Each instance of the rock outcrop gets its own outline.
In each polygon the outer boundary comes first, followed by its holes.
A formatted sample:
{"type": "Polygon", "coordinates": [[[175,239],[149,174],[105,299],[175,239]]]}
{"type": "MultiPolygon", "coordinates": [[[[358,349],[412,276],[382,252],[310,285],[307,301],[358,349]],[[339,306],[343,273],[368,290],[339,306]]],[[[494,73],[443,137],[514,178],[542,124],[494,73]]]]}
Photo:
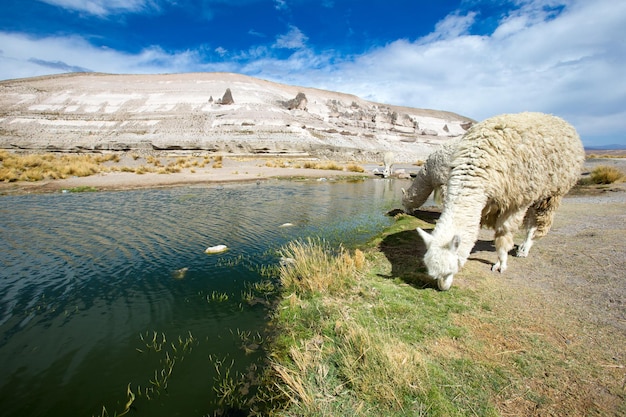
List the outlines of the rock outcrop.
{"type": "Polygon", "coordinates": [[[305,94],[299,91],[295,98],[286,102],[284,102],[285,107],[289,110],[301,110],[306,111],[307,107],[308,101],[305,94]]]}
{"type": "Polygon", "coordinates": [[[411,162],[425,158],[435,148],[450,138],[461,136],[474,121],[454,113],[373,103],[348,94],[284,85],[237,74],[221,73],[174,74],[164,75],[112,75],[92,73],[82,73],[0,81],[0,148],[21,150],[82,151],[126,150],[142,151],[163,150],[188,150],[237,154],[307,154],[322,157],[379,160],[381,153],[394,151],[396,162],[411,162]],[[214,102],[209,98],[224,93],[222,99],[214,102]]]}
{"type": "Polygon", "coordinates": [[[234,100],[230,88],[227,88],[223,96],[219,102],[219,104],[224,105],[230,105],[234,104],[234,100]]]}

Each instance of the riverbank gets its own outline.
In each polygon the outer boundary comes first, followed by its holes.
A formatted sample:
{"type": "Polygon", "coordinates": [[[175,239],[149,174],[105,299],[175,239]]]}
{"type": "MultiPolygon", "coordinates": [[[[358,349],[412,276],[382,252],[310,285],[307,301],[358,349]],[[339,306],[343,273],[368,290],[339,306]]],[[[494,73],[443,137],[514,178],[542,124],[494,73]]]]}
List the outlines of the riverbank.
{"type": "MultiPolygon", "coordinates": [[[[375,170],[382,171],[381,161],[342,161],[322,160],[305,155],[245,155],[235,156],[203,155],[186,152],[160,152],[143,155],[129,152],[116,152],[107,154],[93,154],[94,160],[89,160],[89,168],[81,167],[87,172],[80,174],[71,174],[47,173],[41,168],[42,161],[30,161],[36,174],[30,177],[17,168],[11,177],[0,178],[0,195],[56,192],[67,191],[104,191],[167,187],[182,185],[204,184],[208,185],[235,182],[254,182],[277,178],[337,178],[357,176],[365,178],[373,178],[375,170]]],[[[595,156],[586,160],[585,167],[587,173],[600,165],[618,168],[626,175],[626,158],[618,157],[600,157],[595,156]]],[[[418,172],[422,161],[411,163],[394,164],[394,170],[406,176],[418,172]]],[[[71,157],[83,155],[87,157],[92,154],[48,154],[45,158],[71,157]]],[[[35,156],[44,154],[23,154],[35,156]]],[[[0,168],[7,164],[3,163],[0,168]]]]}
{"type": "MultiPolygon", "coordinates": [[[[100,172],[87,176],[72,176],[62,179],[44,179],[40,181],[24,181],[0,182],[0,194],[15,194],[60,192],[64,190],[76,190],[107,191],[165,187],[200,184],[211,185],[238,182],[252,182],[278,178],[337,178],[349,176],[357,176],[371,178],[375,176],[373,171],[379,164],[368,162],[363,163],[322,161],[317,159],[299,156],[237,157],[215,157],[211,158],[172,154],[153,157],[135,157],[121,152],[121,159],[104,163],[100,172]]],[[[416,171],[419,167],[406,164],[405,169],[416,171]]]]}
{"type": "MultiPolygon", "coordinates": [[[[363,249],[364,256],[357,251],[328,258],[331,268],[320,267],[315,271],[355,269],[354,273],[329,276],[309,272],[307,276],[320,277],[319,286],[306,281],[304,288],[283,271],[284,294],[275,317],[279,331],[274,369],[289,407],[279,415],[320,416],[342,415],[365,416],[467,416],[473,415],[576,416],[617,416],[626,414],[626,357],[622,348],[626,343],[626,284],[622,276],[626,268],[626,195],[621,184],[614,191],[565,198],[550,233],[533,247],[529,258],[512,258],[505,274],[493,274],[489,268],[495,260],[492,232],[483,230],[472,254],[449,292],[439,292],[430,285],[421,259],[426,250],[414,227],[432,228],[438,215],[436,211],[421,211],[417,217],[398,215],[396,223],[363,249]]],[[[301,268],[317,249],[295,258],[295,268],[301,268]]]]}

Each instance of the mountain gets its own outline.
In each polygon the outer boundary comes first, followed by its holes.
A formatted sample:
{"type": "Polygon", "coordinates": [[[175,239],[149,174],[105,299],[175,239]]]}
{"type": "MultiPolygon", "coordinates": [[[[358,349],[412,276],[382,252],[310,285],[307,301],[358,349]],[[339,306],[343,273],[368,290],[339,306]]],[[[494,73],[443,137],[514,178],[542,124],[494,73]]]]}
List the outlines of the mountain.
{"type": "Polygon", "coordinates": [[[626,145],[614,144],[608,144],[610,145],[592,146],[585,147],[585,150],[589,151],[606,150],[626,150],[626,145]]]}
{"type": "Polygon", "coordinates": [[[93,73],[73,73],[61,75],[2,81],[0,85],[0,148],[8,149],[60,151],[66,152],[131,150],[139,152],[185,150],[234,154],[306,154],[330,158],[379,159],[382,152],[393,151],[398,162],[424,159],[434,148],[452,137],[462,135],[474,121],[450,112],[403,107],[370,102],[349,94],[280,84],[233,73],[207,73],[148,75],[117,75],[93,73]]]}

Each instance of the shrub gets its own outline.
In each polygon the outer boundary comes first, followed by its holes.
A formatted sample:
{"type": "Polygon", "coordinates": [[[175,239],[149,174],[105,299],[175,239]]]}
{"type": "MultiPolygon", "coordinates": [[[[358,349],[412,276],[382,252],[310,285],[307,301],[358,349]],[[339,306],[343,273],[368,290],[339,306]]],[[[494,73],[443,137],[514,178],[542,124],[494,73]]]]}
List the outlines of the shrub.
{"type": "Polygon", "coordinates": [[[620,180],[625,176],[621,171],[616,168],[608,166],[602,165],[596,167],[591,173],[591,182],[595,184],[610,184],[620,180]]]}
{"type": "Polygon", "coordinates": [[[283,287],[288,290],[293,291],[301,295],[309,295],[319,292],[328,292],[332,293],[352,285],[355,281],[356,273],[364,267],[365,259],[363,252],[356,250],[353,256],[343,246],[336,250],[331,248],[329,244],[321,239],[310,239],[293,241],[286,245],[280,252],[283,259],[289,260],[282,265],[280,274],[283,287]]]}
{"type": "Polygon", "coordinates": [[[361,173],[365,171],[364,168],[359,165],[355,164],[349,164],[346,166],[346,170],[352,172],[356,172],[361,173]]]}
{"type": "MultiPolygon", "coordinates": [[[[1,160],[0,180],[7,182],[20,180],[25,181],[38,181],[48,178],[53,179],[66,178],[69,176],[87,176],[100,172],[101,168],[99,165],[101,158],[88,155],[76,155],[74,154],[58,156],[53,154],[36,154],[20,155],[3,152],[0,156],[1,160]]],[[[114,160],[109,157],[106,160],[114,160]]]]}

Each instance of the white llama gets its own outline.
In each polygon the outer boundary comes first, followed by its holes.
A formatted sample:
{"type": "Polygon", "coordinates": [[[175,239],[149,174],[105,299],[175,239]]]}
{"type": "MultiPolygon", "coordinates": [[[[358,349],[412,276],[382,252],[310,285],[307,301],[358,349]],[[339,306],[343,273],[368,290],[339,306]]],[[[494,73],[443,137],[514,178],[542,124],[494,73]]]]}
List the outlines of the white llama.
{"type": "Polygon", "coordinates": [[[417,174],[408,190],[403,190],[402,204],[405,212],[410,214],[425,203],[431,193],[435,193],[434,199],[437,203],[441,203],[445,198],[447,181],[448,181],[452,156],[458,144],[459,140],[451,140],[429,155],[425,163],[417,174]]]}
{"type": "Polygon", "coordinates": [[[554,116],[538,113],[521,113],[493,117],[473,126],[461,139],[452,159],[443,211],[432,234],[417,229],[427,248],[424,260],[429,275],[436,280],[440,290],[450,289],[454,276],[465,263],[477,239],[481,225],[495,230],[495,244],[498,260],[491,269],[502,272],[506,271],[508,253],[513,247],[513,235],[519,228],[523,220],[529,236],[519,249],[518,256],[526,256],[534,240],[544,235],[549,230],[553,215],[563,197],[579,179],[584,157],[583,146],[574,128],[563,120],[554,116]]]}
{"type": "Polygon", "coordinates": [[[393,172],[392,167],[394,163],[394,157],[395,157],[393,152],[388,151],[384,153],[383,158],[384,169],[383,170],[383,178],[387,178],[391,176],[393,172]]]}
{"type": "MultiPolygon", "coordinates": [[[[434,201],[442,205],[446,192],[446,184],[449,178],[453,155],[458,145],[458,140],[453,140],[443,145],[437,150],[431,153],[423,167],[416,176],[411,186],[406,192],[403,188],[403,197],[402,201],[405,213],[411,214],[427,200],[430,194],[434,192],[434,201]]],[[[550,230],[555,211],[560,201],[558,198],[550,198],[532,205],[527,211],[523,223],[527,233],[524,243],[519,246],[515,256],[526,257],[533,243],[533,238],[537,239],[546,235],[550,230]]]]}

